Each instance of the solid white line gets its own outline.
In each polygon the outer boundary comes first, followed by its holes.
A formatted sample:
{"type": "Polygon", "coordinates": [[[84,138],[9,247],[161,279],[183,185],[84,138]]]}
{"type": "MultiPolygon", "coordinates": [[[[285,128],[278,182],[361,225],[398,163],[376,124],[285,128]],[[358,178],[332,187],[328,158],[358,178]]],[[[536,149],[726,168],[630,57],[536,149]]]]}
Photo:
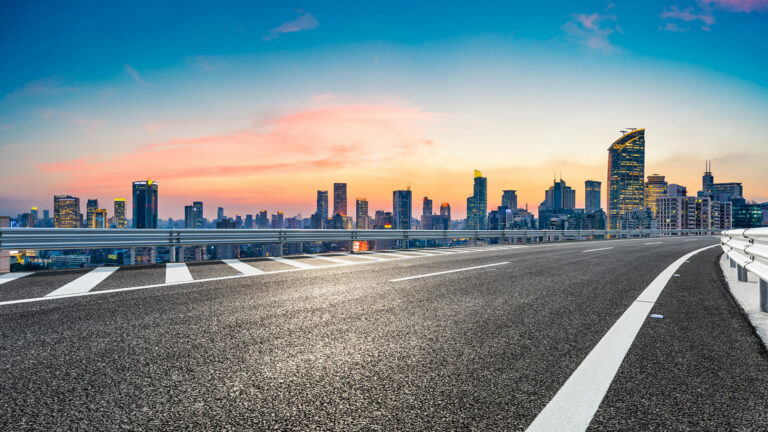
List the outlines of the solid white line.
{"type": "Polygon", "coordinates": [[[649,245],[662,244],[662,242],[647,242],[649,243],[644,243],[644,245],[649,245]]]}
{"type": "Polygon", "coordinates": [[[406,277],[390,280],[390,282],[396,282],[414,279],[427,277],[446,274],[477,269],[495,266],[509,264],[509,262],[501,262],[499,263],[489,264],[485,265],[463,268],[445,271],[426,274],[406,277]]]}
{"type": "Polygon", "coordinates": [[[247,275],[255,275],[264,274],[265,272],[237,259],[226,259],[222,261],[238,271],[242,274],[247,275]]]}
{"type": "Polygon", "coordinates": [[[296,259],[288,259],[281,257],[268,257],[271,259],[283,263],[299,268],[307,269],[312,268],[316,268],[318,267],[300,261],[296,259]]]}
{"type": "Polygon", "coordinates": [[[189,281],[194,280],[186,264],[184,263],[167,263],[166,268],[165,283],[172,283],[189,281]]]}
{"type": "Polygon", "coordinates": [[[351,264],[354,262],[334,257],[319,255],[313,255],[314,258],[319,258],[317,259],[325,260],[330,262],[334,262],[340,264],[351,264]]]}
{"type": "Polygon", "coordinates": [[[119,269],[119,267],[98,267],[61,287],[46,295],[46,297],[50,297],[63,296],[88,292],[105,279],[119,269]]]}
{"type": "Polygon", "coordinates": [[[549,431],[580,432],[587,429],[635,338],[659,296],[675,272],[686,260],[700,252],[719,245],[712,245],[689,253],[675,261],[656,277],[608,331],[582,362],[554,397],[539,414],[528,428],[529,432],[549,431]]]}
{"type": "Polygon", "coordinates": [[[8,273],[1,275],[0,276],[0,285],[20,278],[26,276],[33,274],[33,272],[18,272],[16,273],[8,273]]]}
{"type": "Polygon", "coordinates": [[[582,251],[584,252],[589,252],[600,251],[604,250],[613,249],[613,247],[607,247],[603,248],[593,249],[587,250],[582,251]]]}

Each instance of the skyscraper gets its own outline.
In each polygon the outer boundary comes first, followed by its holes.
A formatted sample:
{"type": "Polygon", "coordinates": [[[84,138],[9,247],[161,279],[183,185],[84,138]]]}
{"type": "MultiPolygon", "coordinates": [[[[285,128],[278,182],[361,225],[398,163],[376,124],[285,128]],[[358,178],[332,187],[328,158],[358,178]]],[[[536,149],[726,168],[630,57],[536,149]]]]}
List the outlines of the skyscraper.
{"type": "Polygon", "coordinates": [[[100,209],[96,208],[93,212],[91,220],[91,224],[88,228],[99,228],[103,229],[109,227],[108,220],[108,213],[106,209],[100,209]]]}
{"type": "Polygon", "coordinates": [[[665,180],[665,176],[657,174],[648,175],[645,187],[645,204],[655,217],[657,213],[657,201],[659,197],[668,195],[668,184],[665,180]]]}
{"type": "Polygon", "coordinates": [[[466,229],[477,229],[481,230],[486,229],[487,199],[487,178],[483,177],[481,171],[474,170],[474,180],[473,195],[467,198],[467,210],[466,229]]]}
{"type": "Polygon", "coordinates": [[[199,201],[195,201],[197,202],[193,202],[193,207],[195,208],[197,217],[196,222],[194,228],[199,229],[205,228],[204,223],[204,214],[203,212],[204,206],[203,202],[199,201]]]}
{"type": "Polygon", "coordinates": [[[93,228],[94,223],[93,221],[94,213],[99,207],[98,203],[98,199],[87,199],[86,216],[86,227],[93,228]]]}
{"type": "Polygon", "coordinates": [[[394,224],[393,228],[396,229],[407,230],[411,228],[412,206],[412,193],[409,188],[406,190],[395,190],[393,193],[393,210],[394,224]]]}
{"type": "Polygon", "coordinates": [[[191,205],[185,206],[185,228],[190,229],[195,229],[202,228],[202,202],[195,202],[191,205]]]}
{"type": "Polygon", "coordinates": [[[706,161],[705,168],[705,172],[702,178],[702,191],[706,197],[711,195],[714,183],[714,179],[713,175],[711,171],[711,165],[709,161],[706,161]]]}
{"type": "Polygon", "coordinates": [[[366,198],[356,198],[356,229],[368,229],[369,210],[368,202],[366,198]]]}
{"type": "Polygon", "coordinates": [[[122,198],[115,198],[114,201],[114,216],[113,216],[116,229],[117,228],[126,228],[127,226],[125,213],[126,199],[122,198]]]}
{"type": "Polygon", "coordinates": [[[543,209],[550,211],[558,212],[564,210],[571,210],[575,208],[575,190],[565,184],[567,183],[561,179],[561,180],[555,182],[545,193],[545,199],[542,205],[543,209]]]}
{"type": "Polygon", "coordinates": [[[334,208],[333,213],[334,215],[339,214],[345,217],[347,216],[347,183],[334,183],[334,208]]]}
{"type": "Polygon", "coordinates": [[[316,214],[318,214],[321,221],[325,224],[329,216],[329,207],[328,190],[317,190],[316,209],[316,214]]]}
{"type": "Polygon", "coordinates": [[[501,202],[501,206],[513,211],[517,209],[518,204],[518,200],[516,190],[504,190],[502,194],[501,202]]]}
{"type": "Polygon", "coordinates": [[[607,187],[608,229],[618,229],[620,216],[625,212],[644,208],[644,194],[645,134],[645,129],[638,129],[630,128],[609,147],[607,187]]]}
{"type": "Polygon", "coordinates": [[[54,195],[54,226],[57,228],[79,228],[81,224],[80,202],[78,197],[74,197],[67,195],[54,195]]]}
{"type": "Polygon", "coordinates": [[[432,229],[433,204],[432,200],[425,196],[423,199],[422,212],[421,221],[422,225],[422,229],[432,229]]]}
{"type": "Polygon", "coordinates": [[[133,181],[133,220],[134,228],[145,229],[156,229],[158,226],[158,184],[152,180],[144,181],[133,181]]]}
{"type": "Polygon", "coordinates": [[[217,221],[221,221],[225,219],[224,210],[224,208],[222,207],[218,207],[217,212],[217,221]]]}
{"type": "Polygon", "coordinates": [[[597,211],[602,209],[601,202],[601,181],[587,180],[585,182],[585,213],[593,213],[597,211]]]}

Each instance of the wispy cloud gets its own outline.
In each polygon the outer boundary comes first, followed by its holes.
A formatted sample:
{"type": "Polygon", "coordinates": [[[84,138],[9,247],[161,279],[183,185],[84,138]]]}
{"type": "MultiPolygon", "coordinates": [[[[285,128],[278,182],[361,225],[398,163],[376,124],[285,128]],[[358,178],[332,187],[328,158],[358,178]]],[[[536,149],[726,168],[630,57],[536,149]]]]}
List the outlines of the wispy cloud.
{"type": "Polygon", "coordinates": [[[296,19],[284,23],[268,32],[269,33],[263,37],[265,41],[271,40],[279,37],[283,34],[304,31],[316,28],[319,24],[318,20],[310,13],[302,11],[296,11],[301,14],[296,19]]]}
{"type": "Polygon", "coordinates": [[[583,45],[591,50],[605,53],[616,52],[618,49],[610,40],[611,35],[622,32],[620,26],[614,24],[617,19],[615,15],[602,14],[598,13],[588,14],[571,14],[571,20],[562,26],[562,30],[566,33],[567,37],[583,45]]]}
{"type": "MultiPolygon", "coordinates": [[[[677,6],[672,6],[663,10],[659,17],[665,20],[674,20],[680,22],[692,23],[697,22],[701,23],[701,30],[710,31],[712,26],[716,21],[710,7],[706,4],[702,4],[698,7],[690,6],[680,10],[677,6]]],[[[671,26],[666,26],[662,29],[669,31],[686,31],[690,28],[681,28],[676,25],[671,26]]]]}
{"type": "Polygon", "coordinates": [[[729,10],[737,12],[744,12],[763,11],[768,10],[768,0],[705,0],[704,3],[712,4],[723,8],[729,10]]]}
{"type": "Polygon", "coordinates": [[[138,71],[132,66],[130,64],[126,64],[124,67],[125,72],[135,81],[139,84],[145,86],[150,86],[151,84],[144,80],[138,71]]]}
{"type": "Polygon", "coordinates": [[[103,120],[87,117],[82,115],[53,110],[44,110],[42,114],[43,118],[48,119],[55,118],[59,118],[67,120],[72,124],[78,127],[89,131],[102,128],[104,124],[103,120]]]}

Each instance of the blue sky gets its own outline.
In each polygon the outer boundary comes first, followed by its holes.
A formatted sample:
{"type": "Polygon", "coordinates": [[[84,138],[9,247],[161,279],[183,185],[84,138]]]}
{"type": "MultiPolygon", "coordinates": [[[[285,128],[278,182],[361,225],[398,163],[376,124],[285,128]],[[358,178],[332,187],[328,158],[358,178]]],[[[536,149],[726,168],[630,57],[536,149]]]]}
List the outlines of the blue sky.
{"type": "Polygon", "coordinates": [[[751,197],[768,201],[768,183],[763,175],[768,136],[764,130],[768,101],[768,0],[693,1],[573,2],[138,2],[134,3],[3,1],[0,21],[0,137],[0,176],[4,181],[32,172],[27,184],[0,194],[0,212],[13,213],[32,205],[47,207],[53,193],[93,194],[105,200],[124,195],[131,180],[151,176],[163,184],[168,206],[161,206],[161,216],[179,216],[184,202],[202,198],[245,214],[264,207],[309,214],[314,191],[341,179],[356,185],[351,194],[371,196],[372,208],[386,207],[390,190],[410,182],[418,195],[433,195],[437,201],[453,201],[458,216],[470,191],[451,180],[436,181],[442,172],[456,178],[476,168],[492,173],[490,189],[518,188],[524,201],[536,205],[550,176],[532,179],[530,173],[558,170],[579,190],[586,177],[604,180],[605,150],[622,127],[649,127],[649,173],[664,170],[671,180],[697,187],[701,161],[713,158],[723,180],[741,179],[751,197]],[[220,160],[220,172],[233,172],[233,165],[248,164],[254,170],[197,179],[142,162],[156,157],[151,147],[171,143],[183,157],[176,162],[193,171],[209,153],[245,131],[232,161],[220,160]],[[320,143],[312,159],[289,165],[304,148],[289,145],[285,134],[320,143]],[[367,162],[342,159],[338,148],[356,148],[367,162]],[[739,166],[739,157],[752,153],[752,163],[739,166]],[[265,168],[261,162],[285,168],[278,172],[265,168]],[[361,112],[370,130],[359,129],[361,112]]]}

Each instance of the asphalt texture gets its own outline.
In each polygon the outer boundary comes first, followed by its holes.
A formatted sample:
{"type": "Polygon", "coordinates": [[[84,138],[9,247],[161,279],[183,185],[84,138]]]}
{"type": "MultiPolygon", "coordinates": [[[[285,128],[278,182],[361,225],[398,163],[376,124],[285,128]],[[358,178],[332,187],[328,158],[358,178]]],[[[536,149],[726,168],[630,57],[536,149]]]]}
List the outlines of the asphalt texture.
{"type": "MultiPolygon", "coordinates": [[[[684,253],[718,242],[712,238],[691,239],[649,240],[557,244],[336,266],[31,303],[0,306],[0,430],[525,430],[615,321],[658,274],[684,253]],[[507,264],[396,282],[390,280],[495,263],[507,264]],[[584,253],[599,246],[611,249],[584,253]]],[[[766,384],[768,357],[725,289],[714,260],[719,251],[712,249],[689,260],[662,294],[653,312],[666,315],[663,320],[647,319],[592,423],[594,430],[765,430],[766,384]]],[[[243,260],[254,266],[280,264],[273,261],[243,260]]],[[[210,269],[224,271],[219,262],[210,269]]]]}

